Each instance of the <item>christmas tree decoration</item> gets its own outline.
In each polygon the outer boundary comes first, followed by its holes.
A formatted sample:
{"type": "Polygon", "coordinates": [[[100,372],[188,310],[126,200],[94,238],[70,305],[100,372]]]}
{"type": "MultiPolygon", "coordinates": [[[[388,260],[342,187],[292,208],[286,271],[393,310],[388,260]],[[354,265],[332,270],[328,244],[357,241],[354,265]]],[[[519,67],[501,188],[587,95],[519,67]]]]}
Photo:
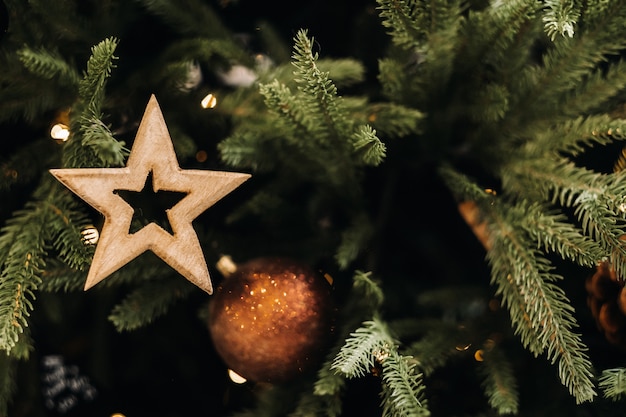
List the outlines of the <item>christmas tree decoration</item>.
{"type": "Polygon", "coordinates": [[[99,230],[92,225],[89,225],[81,230],[81,234],[83,242],[87,245],[96,245],[99,239],[99,230]]]}
{"type": "Polygon", "coordinates": [[[205,109],[210,109],[214,108],[217,104],[217,100],[216,96],[211,93],[208,93],[201,101],[201,107],[205,109]]]}
{"type": "Polygon", "coordinates": [[[58,123],[53,125],[50,131],[50,134],[51,138],[56,140],[60,142],[64,142],[68,140],[70,135],[70,131],[68,126],[64,124],[58,123]]]}
{"type": "Polygon", "coordinates": [[[218,78],[226,85],[232,87],[249,87],[254,84],[258,77],[254,70],[245,66],[241,65],[233,65],[227,71],[223,71],[217,72],[218,78]]]}
{"type": "Polygon", "coordinates": [[[249,178],[249,174],[202,170],[183,170],[179,167],[169,133],[157,101],[153,94],[150,99],[141,122],[125,168],[54,169],[50,171],[59,181],[106,217],[85,285],[85,290],[90,288],[144,252],[150,250],[193,283],[211,295],[213,289],[205,259],[196,233],[192,225],[194,219],[249,178]],[[147,184],[147,177],[152,177],[152,186],[155,193],[161,190],[187,194],[166,213],[173,233],[172,235],[153,221],[135,233],[129,233],[134,210],[120,195],[120,191],[140,192],[147,184]]]}
{"type": "Polygon", "coordinates": [[[333,334],[333,322],[336,310],[331,286],[322,274],[303,263],[289,258],[273,257],[264,257],[251,260],[236,267],[235,271],[228,275],[218,287],[209,305],[208,327],[216,349],[227,366],[243,378],[256,382],[285,383],[317,367],[333,334]]]}
{"type": "Polygon", "coordinates": [[[41,360],[41,366],[43,370],[42,385],[42,392],[46,408],[62,415],[67,413],[77,407],[80,403],[91,402],[98,396],[98,392],[88,377],[80,373],[79,367],[73,364],[68,364],[63,356],[59,355],[46,355],[41,360]]]}
{"type": "Polygon", "coordinates": [[[198,62],[194,60],[186,63],[186,76],[185,80],[181,81],[179,86],[179,90],[183,92],[189,92],[197,88],[203,81],[203,77],[202,70],[198,62]]]}
{"type": "Polygon", "coordinates": [[[626,289],[623,280],[619,279],[614,270],[608,262],[605,261],[598,264],[594,273],[586,279],[585,286],[588,294],[587,301],[589,307],[599,329],[604,335],[607,340],[614,345],[626,349],[626,289]]]}
{"type": "Polygon", "coordinates": [[[264,2],[174,0],[53,1],[0,1],[0,339],[0,416],[268,416],[548,416],[595,415],[622,417],[626,383],[626,242],[622,239],[626,226],[626,8],[623,1],[499,0],[370,0],[343,2],[298,2],[273,14],[264,2]],[[291,255],[292,259],[271,257],[211,268],[208,253],[235,253],[243,260],[261,253],[291,255]],[[324,259],[336,273],[332,284],[304,259],[324,259]]]}
{"type": "Polygon", "coordinates": [[[64,142],[68,140],[70,136],[70,130],[69,126],[70,124],[69,109],[63,109],[58,111],[51,126],[50,130],[50,134],[51,138],[60,143],[64,142]]]}

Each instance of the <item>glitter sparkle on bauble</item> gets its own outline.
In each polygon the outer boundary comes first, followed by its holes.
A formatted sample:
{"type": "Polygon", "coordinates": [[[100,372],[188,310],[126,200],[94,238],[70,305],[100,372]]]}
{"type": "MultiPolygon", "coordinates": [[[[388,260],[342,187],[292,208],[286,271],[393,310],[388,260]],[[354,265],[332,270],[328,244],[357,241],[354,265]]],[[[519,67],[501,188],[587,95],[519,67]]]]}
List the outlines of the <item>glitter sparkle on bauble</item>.
{"type": "Polygon", "coordinates": [[[249,381],[279,383],[289,381],[318,367],[332,338],[334,321],[336,309],[330,284],[323,274],[304,264],[292,259],[276,257],[256,258],[241,265],[218,286],[209,305],[209,330],[216,350],[227,366],[249,381]]]}

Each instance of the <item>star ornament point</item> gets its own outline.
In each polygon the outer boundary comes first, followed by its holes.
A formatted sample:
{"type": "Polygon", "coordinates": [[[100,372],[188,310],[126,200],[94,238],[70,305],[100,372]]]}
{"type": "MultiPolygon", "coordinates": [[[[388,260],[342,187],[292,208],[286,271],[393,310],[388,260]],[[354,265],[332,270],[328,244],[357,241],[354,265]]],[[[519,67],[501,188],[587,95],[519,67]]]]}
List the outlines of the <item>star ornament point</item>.
{"type": "Polygon", "coordinates": [[[139,127],[125,168],[113,168],[50,169],[50,173],[60,182],[104,216],[104,223],[84,288],[89,289],[146,251],[151,251],[191,282],[211,295],[213,289],[206,262],[197,234],[192,224],[194,219],[245,182],[251,175],[243,173],[203,170],[184,170],[180,168],[166,124],[156,98],[153,94],[149,101],[139,127]],[[129,233],[134,210],[116,191],[121,190],[141,192],[149,175],[152,175],[153,191],[171,191],[185,194],[183,198],[166,212],[173,233],[167,232],[153,221],[134,233],[129,233]]]}

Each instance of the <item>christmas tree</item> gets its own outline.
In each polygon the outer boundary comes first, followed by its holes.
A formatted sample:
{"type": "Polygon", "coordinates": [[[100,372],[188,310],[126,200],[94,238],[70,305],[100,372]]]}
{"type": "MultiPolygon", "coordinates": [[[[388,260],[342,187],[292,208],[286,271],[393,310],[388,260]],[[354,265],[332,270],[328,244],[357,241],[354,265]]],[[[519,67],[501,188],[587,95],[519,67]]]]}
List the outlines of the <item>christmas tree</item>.
{"type": "Polygon", "coordinates": [[[0,416],[483,416],[623,415],[626,344],[626,248],[625,98],[626,4],[617,0],[477,0],[310,2],[286,5],[231,0],[34,1],[0,1],[0,134],[0,348],[0,416]]]}

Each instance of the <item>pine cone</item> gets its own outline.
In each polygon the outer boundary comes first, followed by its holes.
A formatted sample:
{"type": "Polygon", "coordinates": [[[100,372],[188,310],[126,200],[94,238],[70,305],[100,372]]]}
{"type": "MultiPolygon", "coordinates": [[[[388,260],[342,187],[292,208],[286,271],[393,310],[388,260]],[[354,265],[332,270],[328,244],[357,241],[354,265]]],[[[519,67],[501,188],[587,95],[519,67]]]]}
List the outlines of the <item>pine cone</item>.
{"type": "Polygon", "coordinates": [[[595,319],[599,329],[602,331],[606,339],[611,343],[626,349],[626,290],[623,281],[618,278],[614,270],[608,262],[601,262],[597,267],[595,273],[587,278],[585,287],[588,293],[587,302],[592,314],[595,319]]]}

